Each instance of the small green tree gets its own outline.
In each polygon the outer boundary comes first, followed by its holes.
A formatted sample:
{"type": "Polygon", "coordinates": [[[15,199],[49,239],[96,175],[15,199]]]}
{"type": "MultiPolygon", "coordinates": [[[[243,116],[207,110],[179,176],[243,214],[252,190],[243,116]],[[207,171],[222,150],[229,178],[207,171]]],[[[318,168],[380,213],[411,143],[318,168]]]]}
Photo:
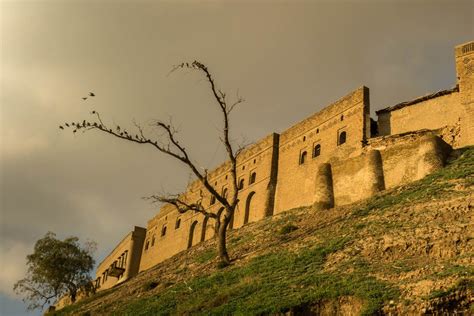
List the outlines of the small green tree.
{"type": "Polygon", "coordinates": [[[19,295],[23,296],[23,301],[28,305],[28,310],[33,310],[37,308],[43,308],[47,305],[65,295],[69,295],[74,303],[79,289],[88,287],[91,283],[91,278],[89,274],[93,267],[95,262],[92,255],[95,249],[95,242],[87,242],[82,248],[77,237],[69,237],[63,240],[57,239],[55,233],[49,232],[36,242],[33,253],[27,256],[27,274],[25,278],[18,281],[14,286],[14,291],[19,295]]]}

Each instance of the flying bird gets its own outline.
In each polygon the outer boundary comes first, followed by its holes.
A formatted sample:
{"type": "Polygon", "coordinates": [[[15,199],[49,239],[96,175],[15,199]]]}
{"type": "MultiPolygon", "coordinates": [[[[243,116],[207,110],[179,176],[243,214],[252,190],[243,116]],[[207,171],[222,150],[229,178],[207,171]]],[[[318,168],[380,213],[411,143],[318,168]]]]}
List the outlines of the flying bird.
{"type": "Polygon", "coordinates": [[[68,127],[69,127],[69,124],[67,123],[64,124],[68,127]]]}
{"type": "Polygon", "coordinates": [[[93,97],[96,95],[92,92],[89,92],[89,96],[93,97]]]}
{"type": "Polygon", "coordinates": [[[64,129],[63,126],[59,126],[60,129],[64,129]]]}
{"type": "Polygon", "coordinates": [[[82,97],[82,98],[84,101],[87,100],[87,97],[82,97]]]}

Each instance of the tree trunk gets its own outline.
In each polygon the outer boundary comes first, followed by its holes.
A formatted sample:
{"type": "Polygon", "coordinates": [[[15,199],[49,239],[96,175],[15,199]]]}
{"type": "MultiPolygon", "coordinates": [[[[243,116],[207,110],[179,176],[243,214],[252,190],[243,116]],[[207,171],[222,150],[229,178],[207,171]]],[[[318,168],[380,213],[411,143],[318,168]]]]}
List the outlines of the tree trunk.
{"type": "Polygon", "coordinates": [[[226,265],[230,264],[230,261],[229,256],[227,251],[226,240],[227,228],[230,222],[230,218],[228,210],[225,215],[223,221],[220,222],[218,233],[218,243],[219,257],[221,262],[226,265]]]}
{"type": "Polygon", "coordinates": [[[70,288],[70,298],[72,303],[75,303],[76,299],[76,294],[77,294],[75,290],[71,290],[70,288]]]}

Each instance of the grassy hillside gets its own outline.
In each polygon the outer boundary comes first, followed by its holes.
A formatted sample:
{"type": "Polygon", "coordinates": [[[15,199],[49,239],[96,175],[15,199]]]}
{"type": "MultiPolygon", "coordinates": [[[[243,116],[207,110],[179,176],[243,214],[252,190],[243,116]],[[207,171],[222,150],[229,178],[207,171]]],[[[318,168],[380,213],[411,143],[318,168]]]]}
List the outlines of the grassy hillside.
{"type": "Polygon", "coordinates": [[[391,190],[360,203],[324,211],[316,211],[310,207],[294,209],[280,215],[247,225],[230,233],[229,240],[230,253],[235,259],[231,266],[218,269],[214,240],[202,243],[142,273],[126,283],[95,295],[55,313],[53,315],[159,315],[178,314],[245,315],[264,314],[311,315],[392,313],[396,314],[465,311],[473,312],[474,270],[474,223],[473,219],[474,147],[456,151],[446,168],[415,183],[391,190]]]}

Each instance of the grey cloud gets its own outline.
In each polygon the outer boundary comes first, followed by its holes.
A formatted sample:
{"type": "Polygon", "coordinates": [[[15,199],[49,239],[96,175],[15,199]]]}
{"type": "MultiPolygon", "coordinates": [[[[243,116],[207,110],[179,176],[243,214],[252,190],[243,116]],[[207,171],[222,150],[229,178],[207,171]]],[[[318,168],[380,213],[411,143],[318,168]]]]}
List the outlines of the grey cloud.
{"type": "MultiPolygon", "coordinates": [[[[59,131],[58,125],[65,121],[88,118],[92,109],[100,111],[111,123],[129,125],[133,119],[148,125],[152,118],[167,118],[170,114],[181,129],[181,136],[201,166],[211,168],[224,159],[216,132],[221,128],[219,117],[205,81],[193,72],[177,72],[167,76],[171,66],[185,60],[199,59],[208,64],[220,86],[232,97],[237,91],[247,100],[233,116],[234,137],[255,141],[272,132],[283,130],[361,85],[370,86],[372,110],[379,109],[423,94],[452,86],[455,82],[453,46],[472,39],[474,26],[471,1],[360,1],[346,2],[302,1],[294,3],[260,1],[223,3],[205,2],[170,3],[146,1],[86,1],[60,1],[0,2],[2,48],[1,61],[1,188],[2,242],[31,245],[49,229],[61,236],[74,235],[99,241],[98,259],[102,258],[133,225],[145,225],[158,209],[139,198],[163,189],[175,193],[185,187],[189,174],[179,164],[145,147],[128,144],[97,134],[73,135],[59,131]],[[84,102],[80,97],[92,90],[98,95],[84,102]]],[[[24,257],[6,259],[14,262],[24,262],[24,257]]]]}

